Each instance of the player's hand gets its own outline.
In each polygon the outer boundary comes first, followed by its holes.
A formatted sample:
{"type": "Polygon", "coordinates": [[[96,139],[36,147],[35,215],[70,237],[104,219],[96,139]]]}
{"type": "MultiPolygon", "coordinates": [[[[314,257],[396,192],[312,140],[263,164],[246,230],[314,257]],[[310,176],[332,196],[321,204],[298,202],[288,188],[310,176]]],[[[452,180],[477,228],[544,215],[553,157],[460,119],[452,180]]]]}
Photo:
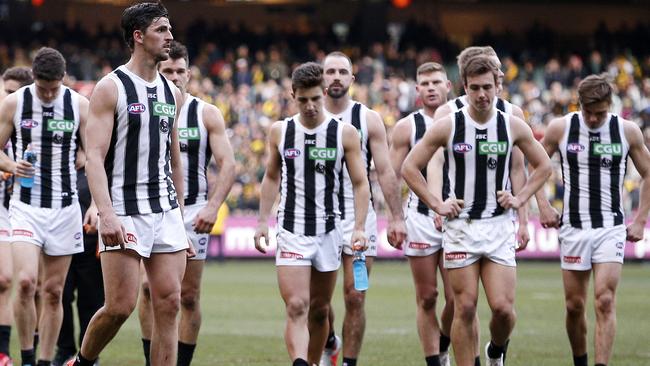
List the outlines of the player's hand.
{"type": "Polygon", "coordinates": [[[464,201],[459,199],[452,198],[448,198],[435,210],[438,215],[446,217],[450,219],[456,218],[461,212],[464,205],[464,201]]]}
{"type": "Polygon", "coordinates": [[[189,238],[188,241],[188,247],[186,250],[186,252],[187,258],[191,258],[195,257],[197,253],[196,252],[195,248],[191,240],[189,238]]]}
{"type": "Polygon", "coordinates": [[[215,222],[217,218],[218,209],[216,209],[209,205],[207,205],[201,209],[196,216],[193,225],[195,233],[210,233],[215,222]]]}
{"type": "Polygon", "coordinates": [[[266,249],[269,245],[268,224],[265,222],[259,222],[254,237],[254,241],[255,247],[258,251],[262,253],[266,253],[266,249]],[[264,242],[261,240],[264,239],[264,242]]]}
{"type": "Polygon", "coordinates": [[[401,220],[394,220],[390,221],[387,232],[387,236],[389,244],[393,247],[397,249],[402,249],[402,244],[406,239],[407,234],[406,233],[406,228],[404,220],[400,219],[401,220]]]}
{"type": "Polygon", "coordinates": [[[102,215],[99,221],[99,231],[104,245],[110,247],[120,246],[123,250],[125,244],[127,241],[126,235],[126,231],[115,213],[111,212],[110,214],[102,215]]]}
{"type": "Polygon", "coordinates": [[[632,242],[636,242],[642,240],[644,237],[644,231],[645,227],[644,223],[639,223],[635,221],[631,224],[627,226],[626,231],[627,233],[626,240],[632,242]]]}
{"type": "Polygon", "coordinates": [[[543,228],[559,228],[560,220],[560,216],[556,209],[548,204],[548,207],[544,206],[539,208],[539,215],[540,223],[543,228]]]}
{"type": "Polygon", "coordinates": [[[13,173],[16,177],[20,177],[29,178],[34,176],[35,169],[34,168],[32,164],[27,161],[22,159],[18,159],[15,164],[13,171],[13,173]]]}
{"type": "Polygon", "coordinates": [[[497,191],[497,201],[503,208],[508,209],[512,209],[510,208],[517,209],[522,206],[522,202],[517,197],[512,195],[510,191],[497,191]]]}
{"type": "Polygon", "coordinates": [[[436,214],[433,220],[434,221],[434,225],[437,231],[442,232],[443,228],[443,220],[442,216],[436,214]]]}
{"type": "Polygon", "coordinates": [[[13,174],[10,172],[8,172],[0,171],[0,181],[7,181],[13,174]]]}
{"type": "Polygon", "coordinates": [[[354,251],[363,251],[367,250],[368,246],[367,245],[367,239],[363,230],[354,230],[351,237],[351,245],[354,251]]]}
{"type": "Polygon", "coordinates": [[[86,212],[83,219],[83,228],[85,233],[91,235],[97,233],[98,216],[97,215],[98,211],[96,206],[92,203],[86,212]]]}
{"type": "Polygon", "coordinates": [[[516,234],[517,245],[516,250],[518,252],[524,250],[527,246],[529,242],[530,238],[530,236],[527,223],[520,223],[516,234]]]}

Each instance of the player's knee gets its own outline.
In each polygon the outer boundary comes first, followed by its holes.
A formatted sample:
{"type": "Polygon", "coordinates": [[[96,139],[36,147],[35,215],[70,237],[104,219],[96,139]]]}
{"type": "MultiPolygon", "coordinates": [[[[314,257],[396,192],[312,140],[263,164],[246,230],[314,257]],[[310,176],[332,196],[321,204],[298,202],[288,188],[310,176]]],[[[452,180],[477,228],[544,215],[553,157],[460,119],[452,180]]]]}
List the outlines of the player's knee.
{"type": "Polygon", "coordinates": [[[608,292],[608,293],[597,295],[595,303],[596,311],[601,314],[612,314],[615,310],[615,299],[613,293],[608,292]]]}
{"type": "Polygon", "coordinates": [[[344,292],[344,298],[345,306],[347,310],[363,309],[365,302],[365,292],[362,292],[354,290],[344,292]]]}
{"type": "Polygon", "coordinates": [[[111,305],[107,304],[104,308],[104,312],[105,316],[109,318],[109,320],[112,324],[119,325],[123,324],[129,317],[135,308],[135,303],[131,303],[125,302],[126,303],[113,304],[111,305]]]}
{"type": "Polygon", "coordinates": [[[11,277],[6,275],[0,274],[0,294],[8,293],[11,288],[11,277]]]}
{"type": "Polygon", "coordinates": [[[329,318],[329,312],[330,308],[329,303],[316,302],[316,303],[312,302],[310,305],[309,312],[310,321],[319,324],[323,324],[327,322],[329,318]]]}
{"type": "Polygon", "coordinates": [[[186,291],[182,293],[180,302],[183,309],[189,311],[197,311],[199,308],[199,292],[195,290],[189,290],[191,291],[186,291]]]}
{"type": "Polygon", "coordinates": [[[502,302],[495,305],[492,310],[492,315],[493,319],[499,322],[503,322],[511,320],[515,318],[515,312],[513,304],[508,302],[502,302]]]}
{"type": "Polygon", "coordinates": [[[47,284],[43,289],[43,301],[45,305],[52,306],[58,306],[61,302],[63,291],[63,286],[60,284],[47,284]]]}
{"type": "Polygon", "coordinates": [[[17,290],[20,297],[32,299],[36,291],[36,278],[29,276],[19,276],[17,283],[17,290]]]}
{"type": "Polygon", "coordinates": [[[477,307],[475,301],[456,301],[454,311],[455,316],[465,321],[470,322],[474,319],[476,313],[477,307]]]}
{"type": "Polygon", "coordinates": [[[418,306],[422,309],[426,311],[430,311],[435,309],[436,304],[438,295],[438,291],[435,289],[434,290],[429,292],[425,294],[421,294],[418,298],[418,306]]]}
{"type": "Polygon", "coordinates": [[[567,299],[565,307],[566,307],[566,311],[568,316],[571,317],[582,317],[585,311],[585,303],[584,299],[578,298],[573,298],[571,299],[567,299]]]}
{"type": "Polygon", "coordinates": [[[171,317],[175,317],[180,309],[180,293],[176,292],[173,292],[163,296],[154,301],[154,312],[163,315],[171,317]]]}
{"type": "Polygon", "coordinates": [[[297,298],[292,298],[286,301],[286,308],[287,316],[293,319],[302,317],[306,316],[306,315],[309,310],[309,303],[307,299],[297,298]]]}

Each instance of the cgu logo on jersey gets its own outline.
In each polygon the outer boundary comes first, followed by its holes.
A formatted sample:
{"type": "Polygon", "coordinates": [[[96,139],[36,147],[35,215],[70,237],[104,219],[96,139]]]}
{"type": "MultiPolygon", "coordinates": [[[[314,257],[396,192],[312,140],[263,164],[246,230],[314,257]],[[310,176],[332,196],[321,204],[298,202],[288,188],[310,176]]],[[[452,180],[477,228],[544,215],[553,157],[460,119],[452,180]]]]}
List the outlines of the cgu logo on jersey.
{"type": "Polygon", "coordinates": [[[481,141],[478,143],[479,155],[488,155],[492,154],[501,155],[506,155],[508,151],[508,143],[504,141],[495,142],[481,141]]]}
{"type": "Polygon", "coordinates": [[[453,148],[454,152],[459,153],[466,153],[471,151],[472,149],[472,145],[464,143],[457,143],[453,145],[453,148]]]}
{"type": "Polygon", "coordinates": [[[284,150],[284,157],[287,159],[293,159],[297,158],[301,155],[301,151],[299,149],[291,148],[289,149],[284,150]]]}
{"type": "Polygon", "coordinates": [[[567,152],[570,153],[577,153],[581,152],[585,150],[585,146],[579,143],[569,143],[567,146],[567,152]]]}
{"type": "Polygon", "coordinates": [[[309,150],[309,160],[320,160],[331,161],[336,160],[337,156],[337,148],[325,148],[311,147],[309,150]]]}
{"type": "Polygon", "coordinates": [[[175,117],[176,110],[176,106],[172,104],[168,104],[159,102],[153,102],[153,112],[154,116],[164,117],[168,117],[171,118],[175,117]]]}
{"type": "Polygon", "coordinates": [[[127,106],[127,110],[129,114],[140,114],[145,112],[146,110],[146,108],[144,104],[140,103],[132,103],[127,106]]]}
{"type": "Polygon", "coordinates": [[[197,127],[193,127],[191,128],[178,128],[178,133],[179,139],[190,140],[200,140],[200,133],[198,128],[197,127]]]}
{"type": "Polygon", "coordinates": [[[75,126],[75,122],[72,120],[59,120],[53,119],[47,121],[47,127],[48,131],[53,132],[73,132],[75,126]]]}
{"type": "Polygon", "coordinates": [[[622,145],[619,143],[609,144],[593,143],[593,151],[595,155],[603,155],[622,156],[622,145]]]}
{"type": "Polygon", "coordinates": [[[40,124],[36,121],[31,119],[24,119],[26,120],[22,120],[19,127],[29,129],[35,128],[40,124]]]}

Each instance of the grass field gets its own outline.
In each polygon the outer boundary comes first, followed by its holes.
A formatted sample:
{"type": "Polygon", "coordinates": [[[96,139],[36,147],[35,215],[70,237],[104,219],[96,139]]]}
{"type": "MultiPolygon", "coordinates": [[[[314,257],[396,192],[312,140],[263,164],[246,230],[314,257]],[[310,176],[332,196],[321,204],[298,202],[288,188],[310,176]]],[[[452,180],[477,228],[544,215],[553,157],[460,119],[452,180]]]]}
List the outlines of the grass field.
{"type": "MultiPolygon", "coordinates": [[[[231,261],[224,264],[207,264],[203,285],[203,325],[193,365],[290,365],[283,341],[284,309],[278,292],[274,266],[270,261],[231,261]]],[[[564,328],[564,311],[559,266],[555,263],[540,263],[522,262],[518,270],[517,308],[518,322],[512,336],[508,356],[508,365],[571,365],[571,355],[564,328]]],[[[387,366],[406,365],[425,365],[415,329],[414,291],[407,262],[398,261],[378,262],[374,267],[367,302],[367,330],[359,365],[387,366]]],[[[650,365],[650,264],[625,264],[618,296],[618,330],[611,365],[622,366],[650,365]]],[[[101,366],[144,365],[137,317],[135,313],[102,355],[101,366]]],[[[480,309],[482,344],[487,341],[488,309],[481,295],[480,309]]],[[[340,332],[343,307],[339,275],[339,281],[334,300],[337,317],[337,331],[340,332]]],[[[589,302],[589,353],[593,364],[593,301],[589,302]]],[[[12,353],[18,355],[16,334],[13,330],[12,353]]]]}

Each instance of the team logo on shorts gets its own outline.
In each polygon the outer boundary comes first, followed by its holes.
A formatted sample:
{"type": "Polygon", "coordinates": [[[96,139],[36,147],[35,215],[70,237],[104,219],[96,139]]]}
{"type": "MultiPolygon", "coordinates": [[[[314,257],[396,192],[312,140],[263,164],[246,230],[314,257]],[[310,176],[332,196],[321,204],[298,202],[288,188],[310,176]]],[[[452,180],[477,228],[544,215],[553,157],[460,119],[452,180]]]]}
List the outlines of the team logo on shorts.
{"type": "Polygon", "coordinates": [[[201,244],[202,246],[206,244],[207,240],[204,236],[203,238],[200,238],[198,242],[200,246],[201,244]]]}
{"type": "Polygon", "coordinates": [[[30,119],[26,119],[21,121],[20,126],[22,128],[28,129],[32,129],[38,127],[39,123],[37,121],[30,119]]]}
{"type": "Polygon", "coordinates": [[[369,240],[368,238],[369,242],[376,242],[376,235],[370,235],[369,240]]]}
{"type": "Polygon", "coordinates": [[[618,242],[617,241],[616,246],[619,249],[623,249],[624,247],[624,243],[622,242],[618,242]]]}
{"type": "Polygon", "coordinates": [[[302,259],[305,257],[301,254],[293,252],[289,252],[281,251],[280,256],[280,258],[285,259],[302,259]]]}
{"type": "Polygon", "coordinates": [[[445,260],[450,261],[463,260],[467,258],[467,253],[463,252],[447,252],[449,253],[445,253],[445,260]]]}
{"type": "Polygon", "coordinates": [[[568,144],[567,145],[567,152],[570,153],[577,153],[581,152],[585,150],[585,146],[579,143],[570,143],[568,144]]]}
{"type": "Polygon", "coordinates": [[[564,256],[563,258],[563,262],[569,264],[581,264],[582,262],[582,260],[580,256],[564,256]]]}
{"type": "Polygon", "coordinates": [[[459,153],[466,153],[471,151],[472,149],[472,145],[464,143],[457,143],[453,145],[453,148],[454,152],[459,153]]]}
{"type": "Polygon", "coordinates": [[[140,103],[132,103],[127,106],[127,110],[129,114],[140,114],[145,112],[146,110],[146,108],[144,104],[140,103]]]}
{"type": "Polygon", "coordinates": [[[291,148],[289,149],[284,150],[284,157],[287,159],[292,159],[297,158],[301,155],[301,151],[299,149],[291,148]]]}
{"type": "Polygon", "coordinates": [[[80,239],[82,235],[81,232],[78,232],[74,234],[74,239],[78,240],[80,239]]]}
{"type": "Polygon", "coordinates": [[[426,243],[414,242],[410,242],[409,244],[409,248],[419,250],[423,250],[428,249],[432,246],[430,244],[426,243]]]}
{"type": "Polygon", "coordinates": [[[127,243],[129,242],[137,245],[137,239],[136,235],[131,233],[127,233],[126,235],[126,239],[127,243]]]}
{"type": "Polygon", "coordinates": [[[168,133],[169,131],[169,123],[167,120],[163,119],[161,120],[160,121],[160,131],[163,133],[168,133]]]}

